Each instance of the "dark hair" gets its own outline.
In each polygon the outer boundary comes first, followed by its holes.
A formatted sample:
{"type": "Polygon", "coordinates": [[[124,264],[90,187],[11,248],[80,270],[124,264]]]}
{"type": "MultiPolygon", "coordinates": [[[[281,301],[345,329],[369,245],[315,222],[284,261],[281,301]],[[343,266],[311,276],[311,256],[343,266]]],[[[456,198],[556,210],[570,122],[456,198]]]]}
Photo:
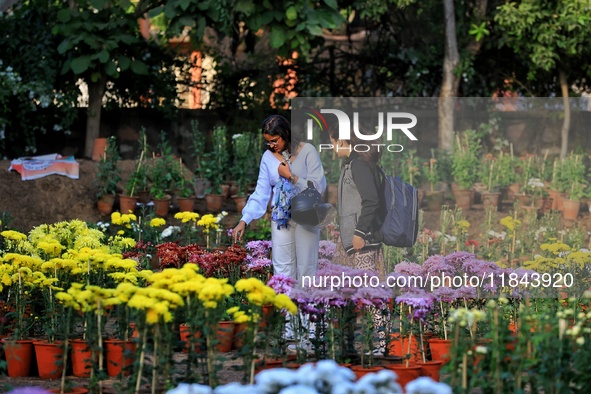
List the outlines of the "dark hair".
{"type": "MultiPolygon", "coordinates": [[[[289,152],[293,152],[291,149],[292,145],[297,146],[299,142],[291,132],[291,125],[289,121],[284,117],[280,115],[275,114],[268,117],[262,122],[262,134],[265,134],[273,136],[278,136],[284,140],[286,148],[289,152]]],[[[272,150],[270,146],[267,149],[272,150]]]]}
{"type": "MultiPolygon", "coordinates": [[[[370,164],[378,165],[380,161],[381,156],[383,149],[378,150],[378,147],[374,146],[373,144],[378,144],[381,142],[378,140],[373,141],[372,140],[372,144],[369,144],[367,142],[360,139],[352,129],[350,135],[350,140],[343,140],[349,143],[352,149],[354,149],[356,145],[360,145],[369,146],[369,150],[365,151],[355,151],[360,158],[366,162],[370,164]]],[[[339,140],[339,128],[338,124],[333,124],[328,130],[329,134],[332,139],[339,140]]],[[[366,130],[360,126],[359,131],[364,135],[369,135],[366,130]]]]}

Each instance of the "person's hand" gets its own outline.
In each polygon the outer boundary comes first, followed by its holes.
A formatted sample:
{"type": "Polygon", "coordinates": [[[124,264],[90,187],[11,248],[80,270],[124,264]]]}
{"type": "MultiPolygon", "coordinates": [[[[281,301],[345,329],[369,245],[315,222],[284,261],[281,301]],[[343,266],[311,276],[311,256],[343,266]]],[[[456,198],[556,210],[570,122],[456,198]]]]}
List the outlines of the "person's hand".
{"type": "Polygon", "coordinates": [[[289,167],[285,161],[284,161],[279,165],[278,170],[279,175],[285,178],[289,179],[289,178],[291,175],[291,171],[289,167]]]}
{"type": "Polygon", "coordinates": [[[353,247],[355,250],[359,250],[363,248],[365,245],[365,240],[361,237],[357,235],[354,235],[353,238],[352,243],[353,241],[353,247]]]}
{"type": "Polygon", "coordinates": [[[241,220],[232,231],[232,235],[235,243],[238,241],[242,240],[245,231],[246,225],[246,223],[242,220],[241,220]]]}

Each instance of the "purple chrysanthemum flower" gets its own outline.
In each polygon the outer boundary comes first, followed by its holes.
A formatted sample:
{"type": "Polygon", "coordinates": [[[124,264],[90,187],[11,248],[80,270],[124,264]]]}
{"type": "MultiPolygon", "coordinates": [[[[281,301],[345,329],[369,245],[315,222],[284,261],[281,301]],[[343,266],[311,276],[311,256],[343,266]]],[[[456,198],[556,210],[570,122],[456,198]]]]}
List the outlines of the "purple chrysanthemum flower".
{"type": "Polygon", "coordinates": [[[456,292],[457,291],[450,287],[446,287],[442,286],[435,289],[434,288],[433,295],[436,297],[440,300],[444,302],[451,302],[457,299],[458,297],[456,292]]]}
{"type": "Polygon", "coordinates": [[[400,273],[408,275],[418,276],[422,276],[423,271],[423,267],[419,264],[410,262],[402,261],[395,266],[394,271],[396,273],[400,273]]]}
{"type": "Polygon", "coordinates": [[[15,388],[11,391],[7,393],[9,394],[49,394],[49,392],[42,388],[38,387],[17,387],[19,388],[15,388]]]}
{"type": "Polygon", "coordinates": [[[472,287],[461,287],[457,289],[456,290],[456,294],[457,298],[465,298],[467,299],[472,298],[476,298],[477,295],[476,288],[472,287]]]}
{"type": "Polygon", "coordinates": [[[327,240],[321,240],[319,244],[319,258],[322,259],[332,260],[336,251],[336,245],[334,242],[327,240]]]}
{"type": "Polygon", "coordinates": [[[445,261],[450,265],[454,267],[459,270],[462,266],[465,261],[476,258],[475,257],[475,255],[471,253],[462,251],[457,251],[445,256],[445,261]]]}
{"type": "Polygon", "coordinates": [[[246,244],[246,248],[251,254],[254,258],[263,257],[268,258],[269,254],[269,250],[270,250],[272,246],[272,242],[267,240],[261,240],[257,241],[251,241],[246,244]]]}
{"type": "Polygon", "coordinates": [[[277,274],[273,275],[268,281],[266,285],[274,289],[276,293],[281,294],[285,294],[289,296],[296,282],[296,280],[286,275],[277,274]]]}
{"type": "Polygon", "coordinates": [[[436,275],[440,275],[444,272],[449,275],[453,275],[457,272],[456,268],[451,265],[447,262],[443,256],[439,255],[433,255],[426,259],[422,266],[423,270],[423,275],[431,274],[431,276],[436,275]]]}

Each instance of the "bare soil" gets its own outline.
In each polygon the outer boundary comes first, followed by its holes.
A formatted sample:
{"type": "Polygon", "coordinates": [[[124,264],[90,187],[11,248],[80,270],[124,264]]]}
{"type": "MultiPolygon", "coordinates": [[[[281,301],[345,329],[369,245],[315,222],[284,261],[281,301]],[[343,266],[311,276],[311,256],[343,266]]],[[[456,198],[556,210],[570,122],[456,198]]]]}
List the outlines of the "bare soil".
{"type": "MultiPolygon", "coordinates": [[[[10,227],[26,233],[35,226],[45,223],[53,223],[66,220],[78,219],[95,223],[109,218],[102,217],[96,206],[96,195],[98,190],[95,183],[95,179],[97,172],[97,162],[77,158],[79,165],[79,179],[74,180],[61,175],[52,175],[34,180],[23,181],[17,171],[9,171],[10,161],[0,161],[0,212],[8,212],[13,220],[10,227]]],[[[134,160],[123,160],[118,163],[121,170],[122,181],[118,184],[122,191],[134,165],[134,160]]],[[[197,200],[196,211],[201,213],[206,211],[204,200],[197,200]]],[[[235,212],[233,201],[227,200],[223,208],[229,212],[235,212]]],[[[174,206],[168,219],[173,220],[174,206]]],[[[118,201],[116,200],[114,210],[118,209],[118,201]]]]}

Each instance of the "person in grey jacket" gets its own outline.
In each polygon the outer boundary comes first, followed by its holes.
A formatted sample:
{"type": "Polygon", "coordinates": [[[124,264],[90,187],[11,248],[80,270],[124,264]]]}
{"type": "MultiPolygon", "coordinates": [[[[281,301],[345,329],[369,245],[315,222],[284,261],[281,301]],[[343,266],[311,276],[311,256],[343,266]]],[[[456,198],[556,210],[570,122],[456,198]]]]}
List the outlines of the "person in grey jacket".
{"type": "MultiPolygon", "coordinates": [[[[338,198],[339,226],[341,241],[334,258],[333,262],[359,269],[373,271],[383,280],[385,276],[385,268],[380,229],[386,214],[386,208],[383,201],[384,189],[384,179],[379,166],[380,152],[376,150],[354,149],[358,143],[368,147],[352,132],[350,140],[338,140],[338,128],[330,128],[329,132],[333,148],[337,156],[344,159],[341,171],[338,187],[338,198]]],[[[379,345],[374,351],[375,355],[384,354],[386,342],[385,338],[386,326],[390,320],[378,310],[372,310],[375,336],[379,339],[379,345]]]]}
{"type": "Polygon", "coordinates": [[[377,271],[383,276],[384,272],[384,262],[382,249],[380,228],[386,214],[386,210],[383,204],[383,197],[384,180],[379,166],[380,154],[376,149],[365,152],[357,152],[354,147],[360,142],[354,133],[351,133],[351,140],[338,140],[338,129],[330,129],[329,132],[333,148],[339,158],[344,158],[338,186],[338,197],[339,227],[342,247],[347,256],[346,260],[339,263],[356,268],[377,271]]]}

